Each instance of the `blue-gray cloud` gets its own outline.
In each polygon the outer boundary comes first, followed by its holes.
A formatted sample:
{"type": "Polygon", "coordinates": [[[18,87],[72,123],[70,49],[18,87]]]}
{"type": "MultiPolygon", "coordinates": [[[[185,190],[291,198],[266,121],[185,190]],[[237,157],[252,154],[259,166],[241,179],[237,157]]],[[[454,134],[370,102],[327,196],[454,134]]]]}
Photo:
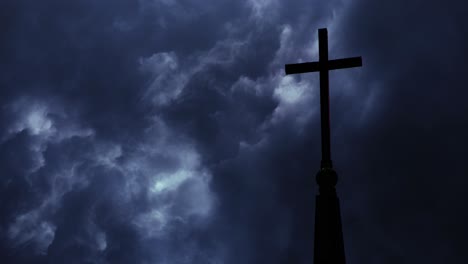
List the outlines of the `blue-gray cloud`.
{"type": "Polygon", "coordinates": [[[315,174],[320,162],[318,75],[284,76],[284,64],[317,59],[317,28],[329,28],[330,58],[363,55],[364,68],[331,72],[332,155],[340,177],[338,189],[341,199],[347,259],[349,263],[400,262],[460,262],[464,253],[460,238],[468,234],[463,225],[468,216],[463,210],[465,175],[467,111],[464,101],[466,25],[461,1],[445,6],[430,0],[422,5],[400,1],[380,3],[365,0],[351,1],[300,1],[258,0],[205,2],[186,0],[94,1],[84,0],[69,2],[50,0],[34,3],[23,1],[3,1],[0,5],[0,102],[2,106],[0,118],[0,257],[6,263],[310,263],[313,258],[315,174]]]}

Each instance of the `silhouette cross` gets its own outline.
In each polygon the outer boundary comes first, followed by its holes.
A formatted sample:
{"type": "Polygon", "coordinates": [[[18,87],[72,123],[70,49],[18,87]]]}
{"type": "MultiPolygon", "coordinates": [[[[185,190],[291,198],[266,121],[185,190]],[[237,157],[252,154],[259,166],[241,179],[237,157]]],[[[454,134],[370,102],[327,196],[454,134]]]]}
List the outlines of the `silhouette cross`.
{"type": "Polygon", "coordinates": [[[362,66],[362,57],[355,57],[340,59],[328,60],[328,42],[327,29],[323,28],[318,30],[319,48],[319,62],[311,62],[292,64],[285,64],[285,71],[286,75],[291,74],[297,74],[309,72],[320,72],[320,94],[321,118],[322,155],[321,168],[332,168],[331,154],[330,149],[330,129],[329,106],[329,76],[328,71],[332,70],[362,66]]]}

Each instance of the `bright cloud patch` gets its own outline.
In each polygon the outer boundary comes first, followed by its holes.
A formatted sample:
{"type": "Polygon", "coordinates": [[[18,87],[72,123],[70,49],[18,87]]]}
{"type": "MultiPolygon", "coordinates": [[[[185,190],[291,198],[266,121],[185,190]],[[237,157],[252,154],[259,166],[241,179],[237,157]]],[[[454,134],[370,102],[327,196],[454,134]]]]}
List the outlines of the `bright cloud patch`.
{"type": "MultiPolygon", "coordinates": [[[[166,134],[154,141],[150,140],[144,146],[155,146],[150,148],[142,147],[128,164],[121,167],[127,174],[136,177],[143,177],[148,184],[145,188],[139,190],[139,192],[146,192],[150,206],[135,217],[132,223],[140,230],[143,237],[151,238],[164,236],[169,234],[166,228],[175,223],[186,223],[189,217],[193,217],[204,218],[209,216],[213,206],[214,198],[209,186],[211,176],[207,170],[201,164],[199,154],[188,144],[173,143],[169,144],[163,137],[170,137],[170,134],[166,134]],[[157,165],[159,159],[163,159],[168,163],[174,164],[172,167],[161,170],[157,165]],[[135,170],[136,163],[138,169],[135,170]]],[[[168,131],[166,126],[159,120],[157,127],[163,131],[168,131]]],[[[135,177],[133,181],[139,181],[135,177]]]]}
{"type": "Polygon", "coordinates": [[[168,174],[158,175],[158,179],[156,179],[154,184],[151,190],[153,193],[158,194],[162,192],[175,190],[181,184],[190,177],[191,172],[183,170],[181,170],[174,173],[170,174],[168,174]]]}
{"type": "Polygon", "coordinates": [[[18,133],[26,129],[30,134],[35,135],[41,135],[45,136],[50,135],[56,132],[52,121],[48,115],[49,111],[48,107],[45,104],[37,102],[30,102],[25,99],[21,99],[10,106],[9,109],[12,112],[16,114],[16,120],[11,126],[9,130],[10,134],[14,133],[18,133]]]}
{"type": "Polygon", "coordinates": [[[287,76],[282,78],[278,86],[274,91],[275,97],[283,104],[295,104],[304,99],[306,95],[307,84],[303,82],[294,82],[294,78],[287,76]]]}
{"type": "Polygon", "coordinates": [[[259,19],[263,19],[266,17],[271,17],[271,16],[273,12],[273,7],[277,7],[277,1],[275,0],[248,0],[247,2],[251,9],[252,9],[252,13],[255,18],[259,19]],[[269,16],[265,16],[265,13],[270,13],[269,16]]]}
{"type": "Polygon", "coordinates": [[[147,58],[140,59],[140,65],[143,72],[149,73],[153,76],[145,97],[148,96],[155,105],[166,105],[169,103],[179,95],[183,89],[186,83],[188,78],[185,73],[180,70],[178,59],[175,53],[171,52],[163,52],[161,53],[157,53],[147,58]]]}
{"type": "Polygon", "coordinates": [[[52,100],[38,99],[26,97],[21,97],[9,105],[6,106],[7,111],[14,117],[14,121],[9,126],[7,134],[3,136],[4,140],[12,136],[25,130],[32,136],[36,136],[44,140],[54,141],[58,141],[76,136],[82,137],[91,136],[93,133],[92,129],[79,127],[75,121],[76,117],[72,113],[67,113],[63,107],[57,102],[52,100]]]}
{"type": "Polygon", "coordinates": [[[306,80],[296,81],[293,77],[289,76],[282,77],[278,75],[277,80],[277,85],[274,90],[273,96],[279,103],[273,114],[271,121],[275,123],[279,122],[280,120],[291,119],[301,128],[306,121],[310,119],[312,114],[316,111],[318,105],[314,106],[314,102],[317,97],[312,94],[315,90],[310,82],[306,80]]]}

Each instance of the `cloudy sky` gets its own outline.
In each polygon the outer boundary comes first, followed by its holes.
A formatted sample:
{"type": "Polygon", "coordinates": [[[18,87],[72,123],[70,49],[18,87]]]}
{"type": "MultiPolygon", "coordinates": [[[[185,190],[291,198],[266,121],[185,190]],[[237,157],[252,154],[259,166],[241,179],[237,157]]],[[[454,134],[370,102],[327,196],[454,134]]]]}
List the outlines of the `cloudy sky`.
{"type": "Polygon", "coordinates": [[[363,67],[330,72],[332,156],[340,180],[337,187],[341,203],[347,263],[467,263],[468,209],[468,86],[468,27],[466,2],[458,1],[282,0],[107,0],[43,1],[1,0],[0,5],[0,257],[2,263],[205,264],[312,263],[316,187],[315,176],[320,164],[320,125],[318,73],[285,77],[283,64],[318,60],[317,28],[329,28],[329,58],[363,56],[363,67]]]}

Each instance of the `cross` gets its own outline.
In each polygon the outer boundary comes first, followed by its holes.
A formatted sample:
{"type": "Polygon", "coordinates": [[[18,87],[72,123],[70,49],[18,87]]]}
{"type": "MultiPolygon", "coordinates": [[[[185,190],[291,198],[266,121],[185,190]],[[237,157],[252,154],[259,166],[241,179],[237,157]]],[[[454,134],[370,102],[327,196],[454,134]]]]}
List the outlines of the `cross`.
{"type": "Polygon", "coordinates": [[[285,64],[285,71],[286,75],[291,74],[295,74],[320,71],[320,94],[321,118],[322,155],[321,168],[332,168],[332,165],[330,149],[330,129],[329,106],[329,76],[328,71],[332,70],[362,66],[362,57],[355,57],[340,59],[328,60],[328,44],[327,29],[323,28],[318,30],[319,44],[319,62],[311,62],[292,64],[285,64]]]}

